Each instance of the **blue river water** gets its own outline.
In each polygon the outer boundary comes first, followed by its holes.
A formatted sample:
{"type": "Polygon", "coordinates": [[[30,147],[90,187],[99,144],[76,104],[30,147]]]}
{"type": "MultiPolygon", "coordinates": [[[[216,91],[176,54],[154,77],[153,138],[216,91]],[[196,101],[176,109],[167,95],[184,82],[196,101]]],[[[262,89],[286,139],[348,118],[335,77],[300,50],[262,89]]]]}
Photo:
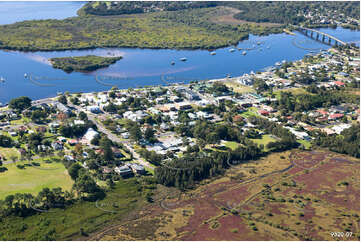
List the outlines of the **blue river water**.
{"type": "MultiPolygon", "coordinates": [[[[237,47],[227,47],[215,50],[216,54],[211,56],[208,50],[178,50],[160,49],[162,50],[117,48],[71,51],[45,52],[36,52],[28,53],[13,51],[6,51],[0,50],[0,77],[4,78],[5,82],[0,83],[0,102],[4,103],[15,97],[26,95],[33,99],[37,99],[55,96],[57,92],[87,92],[108,90],[112,85],[121,88],[138,87],[148,85],[156,85],[175,82],[221,78],[227,75],[238,76],[251,71],[260,71],[283,60],[292,61],[303,58],[306,54],[318,52],[322,49],[329,49],[328,45],[313,40],[295,31],[296,36],[285,34],[277,34],[266,36],[258,36],[250,35],[249,39],[239,43],[237,47]],[[47,59],[53,57],[90,55],[89,54],[105,56],[114,55],[120,55],[124,58],[109,67],[90,73],[79,73],[75,72],[68,74],[61,70],[52,68],[47,59]],[[29,74],[32,78],[25,78],[24,73],[29,74]],[[180,61],[184,56],[188,61],[180,61]],[[245,56],[241,53],[246,50],[245,56]],[[172,60],[176,63],[171,65],[172,60]]],[[[36,19],[58,18],[59,19],[74,16],[84,2],[0,2],[0,24],[9,24],[14,22],[33,19],[32,15],[36,9],[36,19]]],[[[360,38],[360,32],[341,28],[335,29],[319,29],[324,32],[332,35],[346,42],[355,42],[359,46],[360,38]]]]}

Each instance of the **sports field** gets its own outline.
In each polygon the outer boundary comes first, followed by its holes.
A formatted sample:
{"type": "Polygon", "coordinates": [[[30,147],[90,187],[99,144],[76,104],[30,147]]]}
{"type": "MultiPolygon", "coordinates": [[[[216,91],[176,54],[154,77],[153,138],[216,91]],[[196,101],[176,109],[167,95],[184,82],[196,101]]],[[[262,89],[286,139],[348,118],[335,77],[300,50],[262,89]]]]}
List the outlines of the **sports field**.
{"type": "Polygon", "coordinates": [[[8,170],[4,172],[0,173],[0,199],[4,199],[8,195],[18,193],[30,193],[35,195],[41,190],[46,187],[51,188],[60,187],[64,190],[70,190],[72,186],[73,182],[67,172],[64,166],[61,162],[53,162],[49,164],[37,160],[35,161],[41,165],[39,166],[26,166],[22,169],[17,168],[17,164],[23,165],[28,162],[20,162],[9,164],[4,165],[8,170]]]}

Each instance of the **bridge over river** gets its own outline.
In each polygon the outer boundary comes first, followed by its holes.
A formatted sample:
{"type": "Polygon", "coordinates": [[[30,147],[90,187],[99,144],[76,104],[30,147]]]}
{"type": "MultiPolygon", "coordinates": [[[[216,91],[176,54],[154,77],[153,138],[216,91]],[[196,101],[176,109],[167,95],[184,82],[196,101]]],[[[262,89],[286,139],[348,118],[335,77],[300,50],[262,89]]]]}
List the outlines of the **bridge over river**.
{"type": "Polygon", "coordinates": [[[314,36],[314,34],[316,34],[315,38],[317,39],[315,40],[320,40],[325,43],[326,41],[326,37],[328,40],[328,44],[332,45],[332,40],[334,43],[334,45],[347,45],[347,43],[335,37],[323,32],[319,31],[315,29],[312,29],[300,26],[293,26],[294,28],[307,36],[310,36],[312,39],[314,36]],[[321,39],[318,38],[322,37],[321,38],[321,39]]]}

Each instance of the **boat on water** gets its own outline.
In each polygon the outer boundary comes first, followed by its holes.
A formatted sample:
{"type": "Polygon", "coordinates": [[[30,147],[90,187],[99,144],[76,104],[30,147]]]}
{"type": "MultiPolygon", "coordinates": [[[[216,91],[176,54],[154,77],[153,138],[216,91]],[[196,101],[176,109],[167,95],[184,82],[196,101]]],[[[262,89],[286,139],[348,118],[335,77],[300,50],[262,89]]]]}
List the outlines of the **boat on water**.
{"type": "Polygon", "coordinates": [[[270,46],[267,46],[267,49],[270,49],[270,46]]]}
{"type": "Polygon", "coordinates": [[[0,77],[0,82],[5,82],[5,78],[4,77],[0,77]]]}
{"type": "Polygon", "coordinates": [[[242,55],[246,55],[247,53],[248,52],[244,51],[243,50],[242,55]]]}
{"type": "Polygon", "coordinates": [[[281,66],[281,63],[280,62],[276,62],[275,65],[277,66],[281,66]]]}
{"type": "Polygon", "coordinates": [[[173,61],[172,60],[171,65],[175,65],[175,62],[173,61]]]}
{"type": "Polygon", "coordinates": [[[216,52],[212,51],[211,53],[210,51],[210,55],[216,55],[216,52]]]}
{"type": "Polygon", "coordinates": [[[186,61],[188,59],[184,57],[183,57],[179,59],[182,61],[186,61]]]}
{"type": "Polygon", "coordinates": [[[229,49],[229,52],[234,52],[235,50],[236,49],[233,48],[229,49]]]}
{"type": "Polygon", "coordinates": [[[231,78],[231,74],[227,74],[226,76],[227,78],[231,78]]]}
{"type": "Polygon", "coordinates": [[[244,48],[237,48],[239,51],[243,49],[244,48]]]}
{"type": "Polygon", "coordinates": [[[262,43],[259,41],[258,40],[257,45],[260,45],[262,43]]]}
{"type": "Polygon", "coordinates": [[[28,74],[26,72],[24,75],[24,78],[27,78],[28,76],[28,74]]]}

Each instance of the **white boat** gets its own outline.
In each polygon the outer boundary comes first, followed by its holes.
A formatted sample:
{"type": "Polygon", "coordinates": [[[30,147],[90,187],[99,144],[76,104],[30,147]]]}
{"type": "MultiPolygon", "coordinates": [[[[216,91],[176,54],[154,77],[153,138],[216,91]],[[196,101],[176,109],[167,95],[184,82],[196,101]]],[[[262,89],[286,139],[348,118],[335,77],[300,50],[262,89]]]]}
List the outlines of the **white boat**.
{"type": "Polygon", "coordinates": [[[276,62],[275,64],[276,66],[280,66],[282,64],[280,62],[276,62]]]}
{"type": "Polygon", "coordinates": [[[28,76],[26,72],[24,75],[24,78],[27,78],[28,76]]]}
{"type": "Polygon", "coordinates": [[[258,40],[257,45],[260,45],[262,43],[259,41],[258,40]]]}
{"type": "Polygon", "coordinates": [[[236,49],[233,48],[229,49],[229,52],[234,52],[235,50],[236,49]]]}
{"type": "Polygon", "coordinates": [[[270,49],[270,46],[267,46],[267,49],[270,49]]]}
{"type": "Polygon", "coordinates": [[[247,53],[248,52],[244,51],[243,50],[242,55],[246,55],[247,53]]]}
{"type": "Polygon", "coordinates": [[[5,78],[1,77],[0,78],[0,82],[5,82],[5,78]]]}
{"type": "Polygon", "coordinates": [[[216,55],[216,52],[212,51],[211,53],[210,51],[210,55],[216,55]]]}
{"type": "Polygon", "coordinates": [[[182,61],[186,61],[188,59],[184,57],[183,57],[179,59],[182,61]]]}
{"type": "Polygon", "coordinates": [[[172,60],[171,65],[175,65],[175,62],[173,61],[172,60]]]}

